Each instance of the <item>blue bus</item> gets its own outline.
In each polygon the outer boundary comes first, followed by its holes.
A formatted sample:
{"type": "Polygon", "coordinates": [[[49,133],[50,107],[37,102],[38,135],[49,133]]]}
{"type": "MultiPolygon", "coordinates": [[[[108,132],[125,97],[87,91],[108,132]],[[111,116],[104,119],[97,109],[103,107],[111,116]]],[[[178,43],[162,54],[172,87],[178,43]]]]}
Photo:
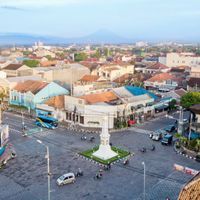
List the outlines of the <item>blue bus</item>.
{"type": "Polygon", "coordinates": [[[58,120],[56,118],[48,116],[42,115],[38,115],[36,118],[36,120],[35,124],[38,126],[50,129],[55,129],[58,125],[58,120]]]}

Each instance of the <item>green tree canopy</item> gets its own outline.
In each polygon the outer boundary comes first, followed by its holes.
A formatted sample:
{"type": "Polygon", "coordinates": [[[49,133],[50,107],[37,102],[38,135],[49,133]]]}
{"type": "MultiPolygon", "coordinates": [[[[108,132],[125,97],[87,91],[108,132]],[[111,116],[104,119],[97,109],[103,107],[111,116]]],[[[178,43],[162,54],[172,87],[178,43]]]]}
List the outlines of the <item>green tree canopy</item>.
{"type": "Polygon", "coordinates": [[[39,65],[39,61],[37,60],[24,60],[23,63],[25,65],[32,68],[37,67],[39,65]]]}
{"type": "Polygon", "coordinates": [[[88,58],[86,54],[83,52],[79,53],[76,53],[75,56],[75,61],[78,62],[86,60],[88,58]]]}
{"type": "Polygon", "coordinates": [[[51,55],[47,55],[45,56],[49,61],[53,60],[52,56],[51,55]]]}
{"type": "Polygon", "coordinates": [[[188,108],[193,105],[198,104],[200,104],[200,92],[189,92],[187,93],[181,97],[181,101],[180,102],[181,106],[185,107],[183,108],[188,108]]]}

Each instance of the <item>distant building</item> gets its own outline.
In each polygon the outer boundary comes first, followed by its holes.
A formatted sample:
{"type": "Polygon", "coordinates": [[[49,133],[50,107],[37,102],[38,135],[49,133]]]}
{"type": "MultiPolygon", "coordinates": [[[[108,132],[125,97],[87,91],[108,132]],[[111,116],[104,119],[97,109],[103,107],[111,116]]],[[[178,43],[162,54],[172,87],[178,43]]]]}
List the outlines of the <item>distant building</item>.
{"type": "Polygon", "coordinates": [[[159,63],[161,62],[157,62],[152,64],[151,64],[144,69],[143,72],[146,73],[150,73],[151,74],[161,72],[165,72],[169,71],[169,67],[166,66],[166,65],[159,63]]]}
{"type": "Polygon", "coordinates": [[[200,66],[196,67],[198,66],[194,67],[192,67],[190,73],[190,77],[193,77],[200,78],[200,66]]]}
{"type": "Polygon", "coordinates": [[[176,90],[170,91],[166,93],[164,93],[162,97],[164,98],[171,97],[171,99],[174,99],[178,102],[180,102],[181,97],[187,93],[187,91],[183,89],[180,89],[176,90]]]}
{"type": "Polygon", "coordinates": [[[190,91],[200,91],[200,77],[190,77],[188,81],[187,82],[187,90],[190,91]]]}
{"type": "Polygon", "coordinates": [[[200,65],[200,57],[195,55],[196,54],[190,53],[167,53],[166,60],[166,65],[169,67],[184,66],[182,65],[187,66],[192,67],[190,66],[200,65]]]}
{"type": "Polygon", "coordinates": [[[148,45],[148,43],[143,41],[138,41],[140,42],[136,42],[135,46],[138,47],[147,47],[148,45]]]}
{"type": "Polygon", "coordinates": [[[125,63],[121,64],[111,64],[100,66],[93,71],[92,72],[93,75],[97,75],[101,77],[102,80],[112,81],[117,78],[123,75],[128,73],[129,74],[134,74],[134,65],[128,64],[129,63],[125,63]]]}
{"type": "Polygon", "coordinates": [[[33,70],[29,67],[25,65],[21,64],[10,64],[8,65],[1,70],[7,74],[7,77],[11,77],[24,76],[29,76],[33,74],[33,70]]]}
{"type": "Polygon", "coordinates": [[[54,81],[61,81],[65,83],[72,84],[80,79],[85,75],[86,75],[90,74],[90,70],[86,67],[82,65],[77,63],[72,63],[74,64],[61,64],[55,67],[40,67],[34,68],[33,73],[35,75],[39,75],[45,80],[49,82],[54,81]]]}
{"type": "Polygon", "coordinates": [[[157,74],[152,77],[151,78],[146,80],[145,82],[144,80],[144,84],[147,89],[151,89],[159,91],[168,92],[168,91],[176,89],[178,86],[178,84],[176,80],[176,76],[175,78],[172,74],[168,73],[159,73],[161,74],[157,74]]]}

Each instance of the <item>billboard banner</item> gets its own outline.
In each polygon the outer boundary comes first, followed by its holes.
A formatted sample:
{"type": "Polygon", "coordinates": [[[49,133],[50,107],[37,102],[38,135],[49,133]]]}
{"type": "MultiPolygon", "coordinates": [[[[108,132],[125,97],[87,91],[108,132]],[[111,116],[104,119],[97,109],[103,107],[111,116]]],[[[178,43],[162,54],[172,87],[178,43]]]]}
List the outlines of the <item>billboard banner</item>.
{"type": "Polygon", "coordinates": [[[9,130],[8,125],[4,125],[0,127],[0,148],[4,147],[8,142],[9,138],[9,130]]]}

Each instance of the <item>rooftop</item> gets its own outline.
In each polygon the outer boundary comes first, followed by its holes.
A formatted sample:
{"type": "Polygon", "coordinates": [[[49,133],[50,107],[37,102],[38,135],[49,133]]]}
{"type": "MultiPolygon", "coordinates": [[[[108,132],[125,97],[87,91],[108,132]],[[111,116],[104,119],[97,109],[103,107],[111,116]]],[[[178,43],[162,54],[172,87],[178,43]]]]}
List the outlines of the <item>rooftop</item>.
{"type": "Polygon", "coordinates": [[[118,100],[118,98],[113,92],[109,91],[105,92],[97,94],[92,94],[81,96],[80,98],[85,100],[87,103],[92,104],[102,102],[108,102],[116,100],[118,100]]]}
{"type": "Polygon", "coordinates": [[[31,80],[27,80],[27,81],[19,83],[14,87],[14,90],[17,90],[18,92],[25,93],[30,91],[31,92],[34,94],[38,93],[38,92],[46,86],[48,85],[48,83],[40,81],[31,80]]]}
{"type": "Polygon", "coordinates": [[[146,81],[153,82],[163,82],[164,81],[173,79],[175,77],[171,74],[167,73],[159,73],[161,74],[157,74],[152,77],[146,81]]]}
{"type": "Polygon", "coordinates": [[[138,96],[146,94],[150,96],[151,98],[156,99],[157,99],[157,96],[154,94],[144,89],[144,88],[132,86],[125,86],[125,87],[129,92],[135,96],[138,96]]]}
{"type": "Polygon", "coordinates": [[[159,69],[157,70],[162,69],[169,69],[167,66],[159,62],[157,62],[155,63],[150,66],[146,67],[146,69],[156,69],[154,70],[159,69]]]}
{"type": "Polygon", "coordinates": [[[80,81],[85,82],[96,82],[100,77],[96,75],[84,75],[80,80],[80,81]]]}
{"type": "Polygon", "coordinates": [[[5,70],[17,70],[22,66],[24,65],[21,64],[10,64],[4,68],[2,69],[5,70]]]}
{"type": "Polygon", "coordinates": [[[194,86],[200,87],[200,78],[198,77],[190,77],[189,81],[187,82],[190,87],[196,87],[194,86]]]}
{"type": "Polygon", "coordinates": [[[45,104],[48,104],[46,105],[51,106],[55,108],[63,109],[64,107],[64,95],[60,95],[62,96],[58,96],[52,97],[45,102],[45,104]]]}

